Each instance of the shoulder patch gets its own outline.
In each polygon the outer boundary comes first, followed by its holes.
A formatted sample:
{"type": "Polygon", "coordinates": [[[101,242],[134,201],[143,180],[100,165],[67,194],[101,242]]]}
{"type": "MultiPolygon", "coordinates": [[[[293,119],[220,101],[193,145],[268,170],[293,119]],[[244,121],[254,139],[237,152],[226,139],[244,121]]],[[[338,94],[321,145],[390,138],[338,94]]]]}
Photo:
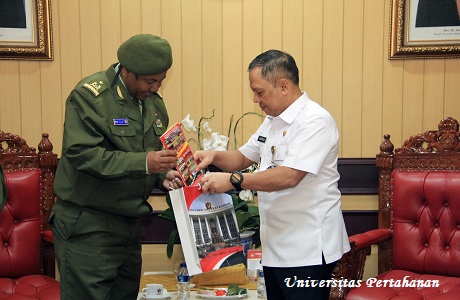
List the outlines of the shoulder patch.
{"type": "Polygon", "coordinates": [[[88,83],[84,83],[82,86],[88,90],[95,96],[97,96],[103,91],[107,88],[107,84],[103,81],[93,81],[95,82],[88,83]]]}

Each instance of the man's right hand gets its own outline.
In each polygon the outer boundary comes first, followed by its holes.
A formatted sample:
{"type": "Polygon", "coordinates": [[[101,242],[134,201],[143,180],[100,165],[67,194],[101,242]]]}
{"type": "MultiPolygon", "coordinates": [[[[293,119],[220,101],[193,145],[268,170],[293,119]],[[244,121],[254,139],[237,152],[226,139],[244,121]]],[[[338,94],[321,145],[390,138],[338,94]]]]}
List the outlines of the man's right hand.
{"type": "Polygon", "coordinates": [[[194,157],[196,161],[198,164],[196,168],[196,171],[200,171],[212,163],[216,154],[216,151],[214,150],[209,150],[205,151],[201,150],[200,151],[196,151],[194,154],[194,157]]]}
{"type": "Polygon", "coordinates": [[[163,150],[159,151],[151,151],[147,153],[147,165],[149,173],[159,173],[165,171],[171,170],[172,168],[176,166],[177,162],[178,162],[177,151],[173,150],[163,150]]]}

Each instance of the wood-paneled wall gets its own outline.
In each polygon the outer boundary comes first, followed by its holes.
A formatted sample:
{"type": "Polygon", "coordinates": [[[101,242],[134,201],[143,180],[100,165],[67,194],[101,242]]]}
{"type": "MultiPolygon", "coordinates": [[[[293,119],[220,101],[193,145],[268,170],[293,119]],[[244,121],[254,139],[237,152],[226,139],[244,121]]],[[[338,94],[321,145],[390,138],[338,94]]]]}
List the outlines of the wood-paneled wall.
{"type": "MultiPolygon", "coordinates": [[[[165,98],[172,122],[178,122],[189,112],[196,121],[203,115],[209,116],[214,108],[216,115],[210,124],[215,130],[226,134],[230,116],[239,117],[243,112],[261,110],[253,102],[246,71],[247,65],[260,52],[273,48],[284,50],[294,55],[300,69],[301,85],[311,98],[320,103],[332,113],[341,131],[341,157],[374,157],[384,133],[390,133],[395,145],[411,134],[435,128],[441,118],[450,116],[460,119],[459,99],[460,59],[404,60],[388,60],[388,48],[390,0],[326,0],[322,1],[276,0],[52,0],[54,51],[54,61],[32,61],[0,60],[0,129],[21,134],[32,145],[37,145],[42,132],[49,132],[56,152],[60,154],[65,99],[76,82],[84,76],[108,67],[112,63],[117,61],[116,51],[120,43],[136,33],[152,33],[168,39],[172,46],[174,62],[161,91],[165,98]]],[[[245,130],[237,136],[240,145],[260,123],[260,119],[247,117],[238,128],[245,130]]]]}

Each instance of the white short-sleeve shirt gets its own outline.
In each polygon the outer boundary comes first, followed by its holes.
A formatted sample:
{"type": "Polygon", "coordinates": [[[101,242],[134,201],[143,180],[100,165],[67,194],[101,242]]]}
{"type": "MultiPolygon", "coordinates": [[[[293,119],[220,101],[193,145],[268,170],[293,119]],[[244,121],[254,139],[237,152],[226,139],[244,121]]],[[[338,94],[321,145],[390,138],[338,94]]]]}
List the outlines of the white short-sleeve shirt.
{"type": "Polygon", "coordinates": [[[317,103],[309,99],[304,91],[302,96],[277,117],[267,116],[263,123],[249,141],[239,149],[244,156],[253,161],[260,161],[260,172],[272,167],[283,166],[304,171],[308,173],[296,187],[273,192],[258,192],[259,207],[261,222],[261,237],[263,253],[262,265],[274,267],[286,267],[322,265],[322,252],[328,264],[341,258],[350,248],[341,209],[340,192],[338,188],[339,175],[337,169],[339,134],[334,120],[330,114],[317,103]]]}

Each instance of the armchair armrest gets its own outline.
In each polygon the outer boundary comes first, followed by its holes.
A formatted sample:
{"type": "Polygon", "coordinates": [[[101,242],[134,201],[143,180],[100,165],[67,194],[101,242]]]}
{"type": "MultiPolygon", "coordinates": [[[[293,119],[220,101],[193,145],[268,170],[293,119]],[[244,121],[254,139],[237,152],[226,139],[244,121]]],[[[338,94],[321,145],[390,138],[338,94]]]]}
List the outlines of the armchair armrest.
{"type": "MultiPolygon", "coordinates": [[[[391,239],[392,234],[389,229],[375,229],[361,234],[357,234],[350,237],[349,238],[351,248],[350,252],[346,253],[338,263],[333,272],[333,278],[339,281],[342,280],[346,280],[346,282],[356,282],[363,279],[364,267],[366,258],[371,252],[371,246],[384,242],[391,239]]],[[[331,289],[330,299],[335,300],[344,300],[351,286],[338,286],[331,289]]]]}
{"type": "Polygon", "coordinates": [[[361,249],[366,248],[372,245],[376,245],[389,239],[392,235],[390,229],[374,229],[376,230],[371,230],[363,233],[354,235],[350,237],[349,238],[350,242],[354,242],[356,247],[356,251],[361,249]]]}
{"type": "Polygon", "coordinates": [[[42,239],[47,242],[52,244],[54,243],[53,239],[52,232],[51,230],[46,230],[42,232],[42,239]]]}

